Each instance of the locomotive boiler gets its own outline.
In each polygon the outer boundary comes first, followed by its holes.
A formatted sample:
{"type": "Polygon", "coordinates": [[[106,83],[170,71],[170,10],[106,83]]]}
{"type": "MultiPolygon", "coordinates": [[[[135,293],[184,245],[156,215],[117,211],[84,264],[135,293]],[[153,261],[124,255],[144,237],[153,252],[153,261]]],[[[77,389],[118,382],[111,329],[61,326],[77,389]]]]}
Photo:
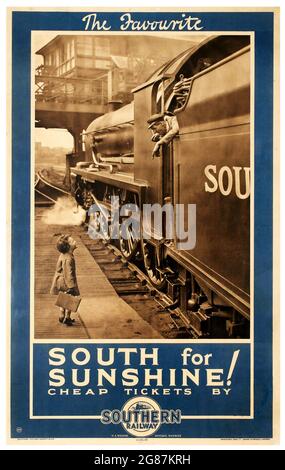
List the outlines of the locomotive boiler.
{"type": "MultiPolygon", "coordinates": [[[[132,215],[141,221],[139,234],[129,224],[126,236],[119,236],[119,245],[124,256],[129,260],[140,256],[152,284],[166,294],[170,300],[170,307],[197,338],[249,337],[250,319],[250,37],[246,35],[226,35],[211,37],[196,47],[187,50],[161,67],[144,83],[133,90],[134,102],[94,120],[84,134],[86,159],[71,169],[74,195],[79,203],[87,210],[94,204],[105,209],[105,220],[97,219],[98,232],[104,224],[105,238],[112,239],[109,225],[112,196],[116,196],[120,206],[127,205],[139,207],[139,214],[132,215]],[[144,208],[155,205],[165,206],[172,205],[174,212],[174,225],[176,208],[196,205],[196,243],[192,248],[180,249],[174,226],[173,237],[167,236],[167,227],[163,217],[161,230],[157,232],[153,217],[143,218],[144,208]],[[159,157],[151,157],[154,145],[148,123],[150,116],[168,114],[176,117],[180,130],[168,145],[162,144],[159,157]]],[[[187,209],[184,214],[185,228],[189,222],[187,209]]],[[[119,225],[123,224],[127,214],[120,215],[119,225]]]]}

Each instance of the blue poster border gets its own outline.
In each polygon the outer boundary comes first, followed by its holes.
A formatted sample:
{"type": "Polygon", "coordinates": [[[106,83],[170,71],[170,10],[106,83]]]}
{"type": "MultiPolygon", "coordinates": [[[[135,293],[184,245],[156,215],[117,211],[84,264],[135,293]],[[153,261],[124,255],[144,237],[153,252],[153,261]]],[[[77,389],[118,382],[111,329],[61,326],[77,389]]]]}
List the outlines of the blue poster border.
{"type": "MultiPolygon", "coordinates": [[[[94,434],[95,423],[90,420],[38,420],[29,418],[29,382],[30,350],[29,336],[30,328],[30,190],[30,161],[31,63],[31,31],[38,30],[84,31],[82,17],[91,12],[37,11],[12,11],[12,217],[12,261],[11,266],[12,280],[11,305],[11,438],[77,438],[108,437],[108,431],[103,435],[94,434]],[[15,430],[19,427],[25,431],[19,436],[15,430]]],[[[274,12],[202,12],[195,11],[195,16],[199,17],[204,28],[201,32],[222,31],[253,31],[255,35],[255,97],[254,104],[255,124],[254,128],[255,166],[255,183],[254,272],[255,312],[254,335],[254,420],[197,420],[182,437],[201,438],[224,438],[228,439],[241,438],[247,439],[254,438],[271,439],[273,434],[272,422],[273,384],[272,369],[273,235],[273,79],[274,39],[274,12]]],[[[132,11],[133,18],[161,20],[181,17],[179,12],[138,12],[132,11]]],[[[102,17],[107,16],[113,31],[119,30],[119,19],[124,10],[120,12],[99,11],[102,17]]]]}

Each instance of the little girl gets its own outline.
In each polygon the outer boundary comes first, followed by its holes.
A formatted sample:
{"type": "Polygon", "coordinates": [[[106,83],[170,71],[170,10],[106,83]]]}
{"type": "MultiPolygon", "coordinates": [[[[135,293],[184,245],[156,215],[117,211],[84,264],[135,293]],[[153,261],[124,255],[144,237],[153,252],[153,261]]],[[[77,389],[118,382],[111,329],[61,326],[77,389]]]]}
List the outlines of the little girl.
{"type": "MultiPolygon", "coordinates": [[[[57,263],[55,273],[50,291],[51,294],[56,295],[61,291],[75,296],[80,295],[77,283],[76,275],[75,262],[73,252],[77,247],[76,242],[70,235],[61,235],[57,242],[57,249],[60,253],[57,263]]],[[[70,319],[71,311],[63,308],[60,308],[59,322],[66,324],[67,326],[71,326],[75,320],[70,319]]]]}

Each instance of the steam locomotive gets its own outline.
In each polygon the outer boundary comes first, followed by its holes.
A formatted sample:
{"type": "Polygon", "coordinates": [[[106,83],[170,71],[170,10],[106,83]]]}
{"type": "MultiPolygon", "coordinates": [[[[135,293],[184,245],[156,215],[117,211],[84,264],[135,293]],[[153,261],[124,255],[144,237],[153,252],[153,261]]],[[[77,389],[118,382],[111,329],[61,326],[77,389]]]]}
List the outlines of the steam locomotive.
{"type": "MultiPolygon", "coordinates": [[[[95,119],[84,133],[85,149],[85,161],[79,162],[71,168],[73,195],[87,211],[94,203],[109,210],[112,196],[117,196],[120,205],[135,203],[143,213],[145,204],[172,204],[175,212],[177,205],[196,204],[196,245],[191,249],[179,249],[176,238],[170,239],[165,236],[166,227],[162,226],[162,232],[157,234],[152,220],[145,221],[139,237],[135,236],[130,225],[128,236],[119,238],[120,249],[128,261],[140,255],[149,279],[155,287],[166,293],[171,302],[170,306],[197,338],[249,337],[250,321],[250,37],[246,35],[222,35],[209,38],[195,47],[185,51],[161,67],[144,83],[133,90],[134,102],[95,119]],[[162,145],[159,157],[151,158],[154,144],[147,120],[158,113],[175,115],[179,125],[179,132],[168,145],[162,145]]],[[[110,221],[106,214],[106,221],[97,222],[101,230],[103,225],[106,238],[112,237],[109,230],[110,221]]],[[[184,223],[188,223],[186,210],[184,223]]],[[[123,223],[123,215],[118,223],[123,223]]]]}

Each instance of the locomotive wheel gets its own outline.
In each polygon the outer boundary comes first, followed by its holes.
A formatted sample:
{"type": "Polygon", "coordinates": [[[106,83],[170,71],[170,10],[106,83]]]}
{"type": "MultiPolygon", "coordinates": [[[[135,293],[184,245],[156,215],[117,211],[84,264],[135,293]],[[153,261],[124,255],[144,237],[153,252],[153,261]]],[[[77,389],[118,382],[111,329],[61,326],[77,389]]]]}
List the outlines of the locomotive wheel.
{"type": "Polygon", "coordinates": [[[130,227],[126,227],[124,231],[124,236],[122,236],[122,227],[120,224],[119,233],[120,237],[119,239],[120,249],[122,253],[127,260],[130,260],[134,258],[138,252],[138,241],[135,237],[135,235],[130,227]]]}
{"type": "Polygon", "coordinates": [[[88,231],[91,238],[93,239],[97,239],[104,240],[108,242],[110,241],[109,225],[108,220],[104,217],[102,213],[98,212],[96,212],[91,215],[90,216],[89,227],[88,231]]]}
{"type": "Polygon", "coordinates": [[[166,280],[164,275],[158,270],[161,268],[161,262],[159,261],[158,250],[155,246],[144,240],[142,242],[142,249],[144,264],[146,270],[149,278],[153,286],[160,290],[164,288],[166,284],[166,280]]]}

